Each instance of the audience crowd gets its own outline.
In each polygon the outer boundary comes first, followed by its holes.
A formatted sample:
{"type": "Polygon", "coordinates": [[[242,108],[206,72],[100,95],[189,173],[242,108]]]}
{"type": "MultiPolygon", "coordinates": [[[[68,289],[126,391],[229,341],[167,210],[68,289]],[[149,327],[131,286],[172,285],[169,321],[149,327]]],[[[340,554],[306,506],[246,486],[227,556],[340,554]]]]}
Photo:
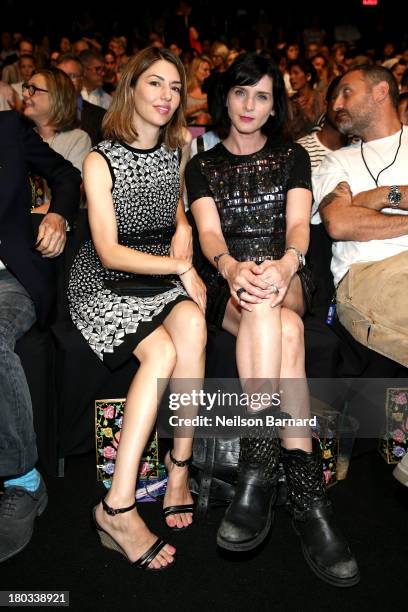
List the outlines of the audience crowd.
{"type": "MultiPolygon", "coordinates": [[[[0,405],[0,419],[8,423],[0,439],[6,449],[11,439],[19,438],[26,454],[5,453],[0,468],[5,492],[0,497],[0,563],[15,555],[29,543],[35,519],[47,506],[46,486],[36,467],[37,456],[29,388],[15,351],[15,343],[36,321],[44,325],[52,304],[39,294],[42,281],[52,283],[52,260],[61,254],[78,207],[89,209],[92,237],[82,248],[72,269],[69,290],[71,317],[97,356],[113,369],[134,354],[143,366],[129,390],[127,417],[113,489],[94,511],[93,520],[103,545],[115,549],[143,569],[163,569],[173,562],[174,547],[156,539],[133,513],[134,482],[125,476],[132,471],[135,480],[140,456],[154,422],[156,378],[203,378],[205,336],[203,283],[194,267],[191,231],[184,209],[189,201],[203,252],[212,265],[214,287],[203,277],[207,290],[207,314],[213,299],[217,326],[237,336],[237,363],[242,381],[266,377],[264,364],[276,356],[276,377],[305,379],[303,317],[314,310],[324,320],[333,292],[337,292],[338,321],[357,343],[407,369],[408,347],[404,289],[408,230],[406,172],[408,152],[408,47],[386,40],[379,50],[361,48],[358,29],[343,24],[335,27],[332,38],[318,25],[307,28],[297,37],[269,38],[267,24],[259,25],[252,44],[243,44],[237,36],[214,32],[212,38],[204,36],[188,2],[181,2],[160,31],[150,31],[144,40],[133,40],[115,29],[105,37],[90,31],[80,37],[66,33],[54,40],[50,32],[34,37],[25,32],[2,31],[0,60],[0,160],[8,169],[16,191],[7,190],[0,207],[0,221],[9,227],[16,244],[0,242],[0,344],[7,363],[0,363],[1,398],[8,407],[20,406],[25,420],[22,434],[0,405]],[[165,290],[172,298],[155,310],[157,329],[150,325],[152,318],[140,319],[140,347],[128,346],[126,355],[112,349],[123,344],[115,327],[116,315],[105,295],[119,295],[137,260],[126,246],[131,232],[147,232],[137,273],[146,275],[171,274],[182,278],[165,290]],[[257,217],[243,205],[231,223],[223,208],[231,192],[245,203],[251,192],[266,199],[257,217]],[[257,243],[270,220],[272,200],[280,201],[281,213],[266,239],[277,241],[276,251],[260,253],[257,243]],[[152,252],[153,223],[161,224],[166,215],[177,231],[152,252]],[[142,416],[143,401],[148,403],[150,429],[142,432],[136,449],[130,428],[142,416]],[[129,220],[129,209],[140,196],[142,204],[157,193],[157,201],[146,207],[146,228],[138,215],[129,220]],[[246,244],[245,258],[240,260],[234,232],[249,232],[256,232],[246,244]],[[257,326],[259,337],[274,336],[263,353],[250,343],[256,335],[248,321],[257,326]],[[268,168],[268,181],[245,184],[246,174],[263,169],[268,168]],[[309,272],[308,250],[325,260],[325,267],[309,272]],[[35,240],[30,235],[31,212],[43,214],[35,240]],[[132,519],[136,545],[132,547],[120,533],[132,519]],[[168,367],[161,373],[150,365],[163,359],[162,346],[168,349],[168,367]],[[133,170],[132,151],[146,159],[146,168],[133,170]],[[106,268],[112,271],[113,288],[101,282],[106,268]],[[184,186],[184,169],[189,198],[179,199],[179,186],[184,186]],[[116,339],[100,344],[101,327],[116,339]],[[263,303],[260,320],[246,314],[263,303]],[[269,151],[279,121],[279,144],[269,151]],[[146,399],[147,380],[153,389],[150,400],[146,399]],[[248,127],[258,111],[259,126],[248,127]],[[281,181],[283,197],[275,196],[281,181]],[[157,114],[149,115],[151,100],[157,114]],[[377,307],[375,321],[371,304],[377,307]]],[[[282,457],[306,561],[316,574],[334,586],[351,586],[359,581],[358,567],[346,542],[333,526],[332,510],[324,492],[320,463],[316,468],[311,439],[282,449],[273,441],[262,441],[266,464],[261,466],[257,431],[246,445],[241,441],[241,469],[245,451],[250,479],[242,468],[239,492],[219,531],[218,544],[231,551],[251,550],[265,538],[272,523],[270,493],[259,501],[261,484],[276,485],[282,457]],[[254,496],[260,515],[248,537],[248,518],[242,500],[254,496]],[[295,479],[302,469],[305,475],[300,486],[295,479]],[[262,484],[254,465],[263,469],[262,484]]],[[[170,478],[163,520],[173,531],[190,527],[193,508],[187,482],[192,440],[176,441],[165,462],[170,478]]],[[[394,475],[408,486],[407,454],[394,475]]],[[[132,294],[125,314],[135,306],[132,294]]]]}

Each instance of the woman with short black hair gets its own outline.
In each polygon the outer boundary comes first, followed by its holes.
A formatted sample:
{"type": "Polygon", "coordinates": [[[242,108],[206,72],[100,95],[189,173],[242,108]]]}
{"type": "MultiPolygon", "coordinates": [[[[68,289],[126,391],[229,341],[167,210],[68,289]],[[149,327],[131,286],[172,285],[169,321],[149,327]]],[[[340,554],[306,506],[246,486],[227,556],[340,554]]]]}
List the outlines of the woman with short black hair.
{"type": "MultiPolygon", "coordinates": [[[[305,357],[302,316],[309,305],[313,287],[311,276],[304,259],[309,244],[309,222],[312,197],[309,154],[300,146],[281,137],[286,118],[287,102],[283,79],[276,65],[269,59],[256,54],[240,55],[224,75],[224,127],[229,129],[227,137],[211,149],[192,158],[186,168],[186,182],[191,209],[197,225],[202,250],[212,267],[203,272],[207,288],[207,322],[236,335],[236,361],[243,391],[254,398],[263,392],[270,397],[274,391],[281,390],[281,408],[295,418],[307,419],[310,413],[304,361],[305,357]]],[[[357,565],[345,541],[334,525],[330,504],[325,495],[323,473],[319,452],[313,452],[310,428],[306,426],[282,429],[282,447],[272,427],[257,427],[249,429],[241,439],[238,481],[234,498],[225,515],[217,534],[217,545],[231,551],[249,551],[259,545],[269,533],[278,490],[279,464],[283,460],[293,517],[307,562],[319,577],[337,586],[350,586],[359,581],[357,565]]],[[[258,406],[251,403],[247,410],[250,416],[263,416],[258,406]]]]}

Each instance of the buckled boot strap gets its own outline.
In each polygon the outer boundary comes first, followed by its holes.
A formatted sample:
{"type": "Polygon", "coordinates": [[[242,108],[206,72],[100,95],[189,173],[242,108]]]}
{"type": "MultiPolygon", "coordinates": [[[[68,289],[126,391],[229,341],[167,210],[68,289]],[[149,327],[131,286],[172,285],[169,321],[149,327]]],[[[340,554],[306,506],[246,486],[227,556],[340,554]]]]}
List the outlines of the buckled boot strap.
{"type": "Polygon", "coordinates": [[[205,461],[200,480],[200,485],[198,498],[195,509],[195,517],[196,521],[203,520],[208,510],[214,465],[216,440],[215,438],[206,438],[206,450],[205,461]]]}

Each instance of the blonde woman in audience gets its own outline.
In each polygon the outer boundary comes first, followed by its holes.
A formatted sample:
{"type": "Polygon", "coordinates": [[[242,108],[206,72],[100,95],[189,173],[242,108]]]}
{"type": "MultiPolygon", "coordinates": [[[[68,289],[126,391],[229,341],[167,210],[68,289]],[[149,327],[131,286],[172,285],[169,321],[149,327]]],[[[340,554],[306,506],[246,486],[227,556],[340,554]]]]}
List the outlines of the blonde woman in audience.
{"type": "Polygon", "coordinates": [[[207,94],[202,91],[202,86],[204,81],[210,74],[210,60],[203,55],[192,60],[189,67],[187,75],[187,101],[186,116],[189,124],[194,124],[205,125],[211,123],[211,118],[208,112],[207,94]]]}

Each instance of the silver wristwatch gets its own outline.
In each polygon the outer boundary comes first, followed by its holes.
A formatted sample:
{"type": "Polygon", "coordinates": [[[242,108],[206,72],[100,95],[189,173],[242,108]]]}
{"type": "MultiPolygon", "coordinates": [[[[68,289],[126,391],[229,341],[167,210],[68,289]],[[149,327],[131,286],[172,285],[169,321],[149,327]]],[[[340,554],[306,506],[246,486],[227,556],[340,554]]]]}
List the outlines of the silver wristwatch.
{"type": "Polygon", "coordinates": [[[292,250],[296,253],[298,260],[299,264],[298,267],[298,271],[302,269],[305,265],[306,264],[305,255],[299,250],[295,247],[291,246],[287,246],[285,250],[285,254],[288,250],[292,250]]]}
{"type": "Polygon", "coordinates": [[[390,190],[387,196],[387,199],[391,207],[396,208],[398,208],[402,198],[402,195],[397,185],[393,185],[395,186],[391,186],[390,190]]]}

